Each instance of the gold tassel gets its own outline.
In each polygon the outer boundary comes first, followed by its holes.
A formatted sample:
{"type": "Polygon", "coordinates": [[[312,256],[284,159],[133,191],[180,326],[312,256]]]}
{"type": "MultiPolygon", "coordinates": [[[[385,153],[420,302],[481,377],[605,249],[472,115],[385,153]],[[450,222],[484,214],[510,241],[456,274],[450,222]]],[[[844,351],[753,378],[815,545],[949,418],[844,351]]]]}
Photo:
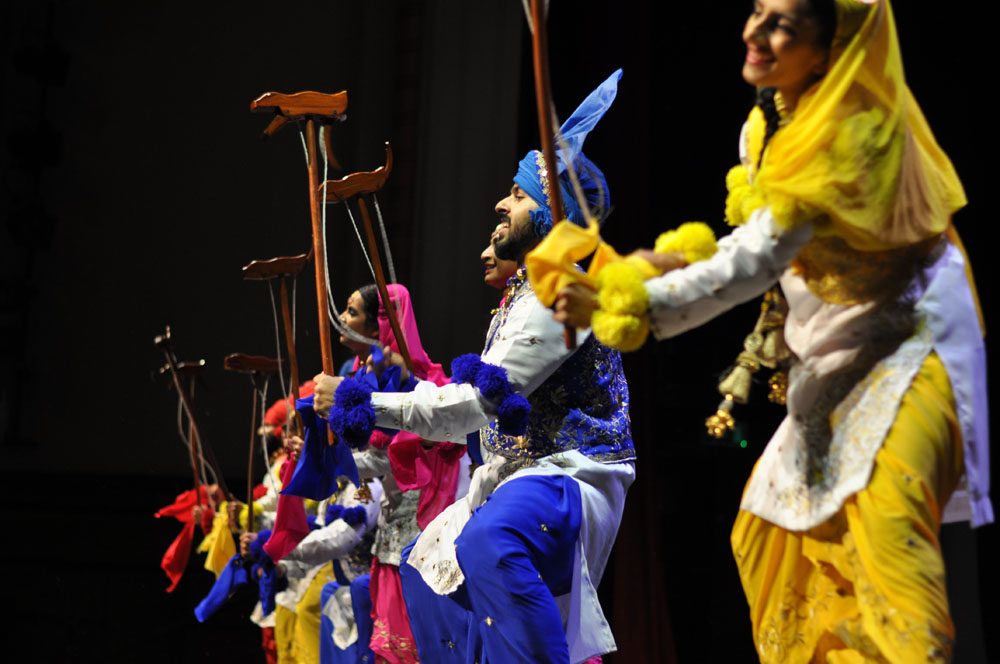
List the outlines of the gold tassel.
{"type": "Polygon", "coordinates": [[[367,479],[363,478],[362,477],[360,485],[356,493],[356,497],[360,503],[366,504],[372,501],[372,494],[370,488],[369,488],[367,479]]]}
{"type": "Polygon", "coordinates": [[[716,413],[708,418],[705,423],[709,434],[715,438],[720,439],[725,435],[726,431],[734,428],[734,419],[731,414],[731,410],[733,405],[733,395],[727,394],[722,402],[720,403],[716,413]]]}
{"type": "Polygon", "coordinates": [[[757,357],[749,351],[742,351],[738,357],[736,365],[727,377],[719,383],[718,391],[736,402],[745,404],[748,400],[753,375],[760,367],[757,357]]]}
{"type": "MultiPolygon", "coordinates": [[[[724,399],[715,414],[706,419],[706,424],[710,434],[719,438],[728,430],[733,429],[734,422],[731,412],[734,403],[748,403],[753,376],[762,366],[775,369],[791,357],[791,352],[784,340],[783,332],[788,306],[777,287],[765,293],[760,309],[760,313],[753,330],[744,340],[744,349],[738,356],[734,367],[719,384],[718,388],[724,399]]],[[[769,380],[770,391],[769,398],[772,402],[783,404],[787,388],[787,375],[780,372],[769,380]]]]}
{"type": "Polygon", "coordinates": [[[785,405],[787,400],[788,378],[788,374],[784,371],[778,371],[772,375],[768,382],[770,390],[768,396],[769,401],[776,404],[785,405]]]}

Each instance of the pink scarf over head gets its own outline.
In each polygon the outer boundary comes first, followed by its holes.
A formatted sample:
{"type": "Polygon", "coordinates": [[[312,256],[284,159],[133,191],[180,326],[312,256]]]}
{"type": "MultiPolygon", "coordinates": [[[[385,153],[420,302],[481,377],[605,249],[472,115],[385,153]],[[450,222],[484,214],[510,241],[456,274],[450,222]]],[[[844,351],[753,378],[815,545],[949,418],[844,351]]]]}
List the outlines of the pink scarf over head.
{"type": "MultiPolygon", "coordinates": [[[[396,483],[402,491],[421,490],[417,514],[418,523],[422,529],[446,507],[454,502],[461,456],[465,450],[464,446],[451,443],[438,443],[428,450],[423,447],[423,438],[407,432],[398,432],[388,445],[388,453],[396,483]]],[[[441,386],[450,383],[440,364],[432,362],[421,344],[409,291],[401,284],[388,284],[387,290],[408,349],[416,376],[441,386]]],[[[380,343],[398,354],[399,348],[380,293],[378,319],[380,343]]],[[[355,370],[360,365],[356,359],[355,370]]]]}

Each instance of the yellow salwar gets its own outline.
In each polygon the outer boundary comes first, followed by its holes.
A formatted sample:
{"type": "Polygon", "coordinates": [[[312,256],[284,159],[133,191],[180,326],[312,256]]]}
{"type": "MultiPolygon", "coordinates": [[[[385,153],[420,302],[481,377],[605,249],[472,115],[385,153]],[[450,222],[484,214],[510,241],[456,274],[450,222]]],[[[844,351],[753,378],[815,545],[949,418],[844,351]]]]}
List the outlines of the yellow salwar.
{"type": "Polygon", "coordinates": [[[314,576],[302,597],[296,605],[296,613],[297,617],[294,628],[294,651],[296,664],[320,664],[320,646],[319,642],[321,613],[321,595],[323,587],[329,582],[335,580],[332,562],[327,562],[314,576]]]}
{"type": "Polygon", "coordinates": [[[834,518],[802,533],[786,530],[745,511],[740,511],[731,534],[732,548],[750,608],[755,643],[761,662],[845,664],[859,662],[949,662],[955,630],[949,616],[943,561],[938,538],[942,510],[963,471],[963,451],[949,378],[937,354],[930,353],[903,398],[896,418],[876,458],[868,486],[847,500],[834,518]]]}
{"type": "Polygon", "coordinates": [[[274,634],[276,646],[278,664],[297,664],[294,652],[294,635],[297,617],[295,612],[278,604],[275,608],[275,623],[274,634]]]}

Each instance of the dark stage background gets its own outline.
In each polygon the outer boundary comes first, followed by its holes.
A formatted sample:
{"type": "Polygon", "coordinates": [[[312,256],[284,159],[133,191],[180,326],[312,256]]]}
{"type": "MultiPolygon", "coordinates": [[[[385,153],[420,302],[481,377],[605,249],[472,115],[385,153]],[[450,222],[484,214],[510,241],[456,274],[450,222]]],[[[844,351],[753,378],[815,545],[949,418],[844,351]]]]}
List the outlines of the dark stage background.
{"type": "MultiPolygon", "coordinates": [[[[220,368],[227,353],[275,354],[270,300],[263,284],[241,282],[240,268],[251,260],[305,252],[311,243],[303,150],[292,126],[264,144],[257,139],[268,118],[248,113],[249,101],[266,91],[349,90],[348,121],[335,127],[334,150],[348,172],[373,169],[384,162],[383,141],[392,141],[397,165],[381,197],[400,280],[411,288],[426,350],[440,363],[478,349],[498,294],[482,285],[478,257],[496,221],[491,206],[509,187],[517,159],[538,142],[528,35],[519,2],[91,3],[51,0],[6,4],[1,11],[4,86],[0,252],[0,434],[4,484],[3,514],[8,616],[3,651],[43,661],[260,661],[259,630],[246,620],[253,600],[239,596],[207,624],[196,624],[191,610],[212,584],[196,555],[176,592],[167,596],[159,559],[179,528],[151,515],[191,483],[186,452],[177,438],[175,396],[156,372],[163,360],[151,341],[169,323],[181,359],[205,358],[209,364],[196,407],[232,487],[244,486],[251,397],[249,382],[220,368]]],[[[713,385],[735,356],[756,316],[753,302],[694,332],[627,356],[636,443],[641,457],[615,553],[600,591],[622,651],[607,662],[754,662],[747,609],[729,551],[728,534],[748,472],[782,414],[762,397],[738,412],[746,445],[708,440],[701,423],[719,400],[713,385]]],[[[742,23],[749,3],[554,2],[550,22],[553,93],[562,118],[616,66],[625,68],[617,102],[587,142],[587,154],[606,171],[615,208],[604,234],[620,251],[650,244],[658,231],[701,218],[723,233],[724,174],[736,161],[736,138],[753,96],[740,77],[742,23]]],[[[997,329],[996,266],[989,254],[990,157],[996,155],[991,105],[984,103],[979,65],[988,56],[988,26],[971,15],[900,2],[895,8],[911,87],[966,184],[970,205],[955,218],[975,267],[989,329],[997,329]]],[[[977,606],[997,592],[998,529],[948,526],[943,534],[958,635],[956,662],[1000,661],[998,636],[981,628],[1000,624],[995,605],[977,606]]],[[[329,208],[330,269],[338,302],[370,278],[343,209],[329,208]]],[[[313,275],[309,269],[298,281],[298,343],[303,376],[320,370],[313,275]]]]}

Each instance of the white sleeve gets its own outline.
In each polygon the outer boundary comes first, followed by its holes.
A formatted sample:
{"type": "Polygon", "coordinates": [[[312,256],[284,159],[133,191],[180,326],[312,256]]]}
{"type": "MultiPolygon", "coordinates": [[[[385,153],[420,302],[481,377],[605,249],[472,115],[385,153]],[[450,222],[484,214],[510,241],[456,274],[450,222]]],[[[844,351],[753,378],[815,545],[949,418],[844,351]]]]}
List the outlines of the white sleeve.
{"type": "Polygon", "coordinates": [[[366,479],[383,476],[391,473],[391,463],[385,450],[368,446],[361,450],[353,452],[353,456],[361,479],[366,479]]]}
{"type": "MultiPolygon", "coordinates": [[[[372,393],[372,403],[377,413],[377,425],[405,430],[432,441],[465,443],[465,435],[486,425],[494,418],[496,405],[481,395],[477,389],[468,384],[451,384],[441,387],[422,380],[411,393],[372,393]]],[[[540,303],[533,292],[528,292],[514,303],[503,326],[496,331],[496,336],[489,350],[482,358],[484,362],[503,367],[514,390],[523,396],[528,396],[544,382],[574,351],[566,349],[562,325],[552,320],[552,313],[540,303]]],[[[578,348],[586,339],[590,330],[577,330],[578,348]]]]}
{"type": "Polygon", "coordinates": [[[778,228],[769,207],[756,209],[747,222],[719,241],[718,250],[712,257],[647,281],[646,289],[649,296],[651,328],[656,339],[668,338],[697,327],[737,305],[762,294],[775,283],[783,271],[813,236],[813,224],[808,222],[788,231],[778,228]]]}
{"type": "MultiPolygon", "coordinates": [[[[379,501],[381,497],[381,486],[376,480],[368,485],[372,493],[372,499],[368,505],[364,505],[366,512],[365,521],[353,527],[342,519],[337,519],[331,523],[311,532],[287,555],[286,559],[312,566],[323,564],[331,560],[345,555],[361,542],[363,536],[372,525],[377,521],[379,501]]],[[[356,496],[357,488],[350,484],[344,491],[337,503],[349,508],[361,505],[356,496]]]]}

